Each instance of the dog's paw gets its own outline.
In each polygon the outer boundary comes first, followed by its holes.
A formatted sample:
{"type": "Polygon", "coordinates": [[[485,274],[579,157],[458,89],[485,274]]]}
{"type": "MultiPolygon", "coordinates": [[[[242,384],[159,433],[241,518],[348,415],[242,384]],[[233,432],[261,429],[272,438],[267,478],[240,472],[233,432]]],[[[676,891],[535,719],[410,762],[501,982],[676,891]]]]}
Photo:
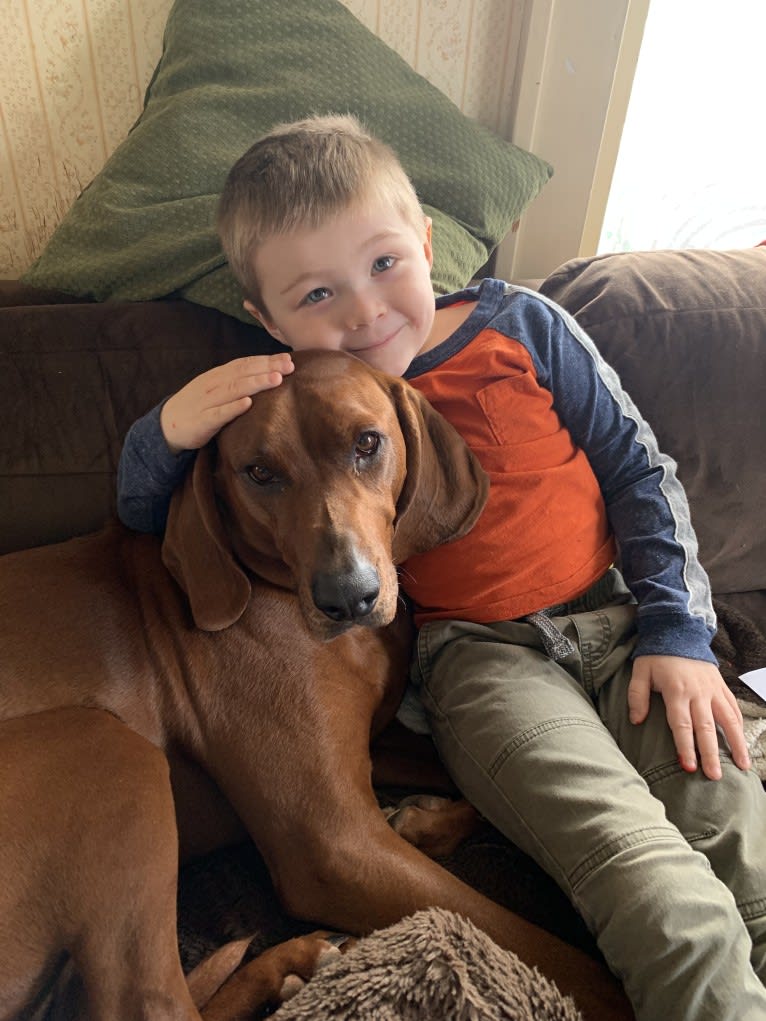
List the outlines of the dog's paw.
{"type": "MultiPolygon", "coordinates": [[[[339,957],[341,951],[335,943],[335,934],[325,931],[319,931],[306,935],[297,937],[271,947],[245,964],[239,966],[250,938],[231,943],[217,951],[190,974],[187,979],[192,997],[204,1021],[221,1021],[229,1018],[250,1017],[260,1010],[273,1007],[295,995],[317,971],[339,957]]],[[[340,941],[344,943],[349,938],[343,935],[340,941]]]]}
{"type": "Polygon", "coordinates": [[[279,998],[280,1002],[284,1002],[290,999],[304,988],[306,981],[300,976],[296,974],[290,974],[285,977],[279,993],[279,998]]]}
{"type": "Polygon", "coordinates": [[[295,970],[286,974],[279,992],[279,999],[283,1002],[292,998],[302,989],[315,973],[335,961],[347,949],[349,944],[355,942],[348,934],[336,933],[316,932],[303,937],[299,937],[281,946],[282,951],[288,952],[295,950],[297,954],[295,970]]]}
{"type": "Polygon", "coordinates": [[[481,818],[474,808],[465,800],[454,800],[438,796],[422,794],[408,796],[392,809],[384,810],[389,824],[404,839],[431,857],[446,857],[453,853],[460,843],[475,832],[480,823],[481,818]]]}

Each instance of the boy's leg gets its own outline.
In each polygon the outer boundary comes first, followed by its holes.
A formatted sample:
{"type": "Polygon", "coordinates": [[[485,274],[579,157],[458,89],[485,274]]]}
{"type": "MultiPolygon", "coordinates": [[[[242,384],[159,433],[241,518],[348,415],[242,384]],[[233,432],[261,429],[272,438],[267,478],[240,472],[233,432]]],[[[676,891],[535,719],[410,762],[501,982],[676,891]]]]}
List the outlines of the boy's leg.
{"type": "Polygon", "coordinates": [[[608,677],[628,676],[633,609],[622,606],[559,621],[578,650],[562,667],[545,656],[537,629],[526,623],[511,622],[488,627],[450,622],[427,624],[418,637],[418,678],[439,752],[464,793],[490,821],[540,863],[565,890],[594,933],[609,964],[621,978],[639,1019],[678,1018],[687,1021],[742,1021],[766,1018],[766,992],[750,966],[750,940],[731,894],[668,819],[661,804],[622,753],[593,706],[592,696],[608,677]]]}
{"type": "Polygon", "coordinates": [[[627,711],[627,690],[630,674],[624,670],[598,690],[598,709],[624,754],[644,779],[653,795],[663,803],[668,819],[677,826],[692,847],[706,856],[715,874],[732,893],[752,940],[751,961],[761,980],[766,980],[766,793],[755,771],[742,772],[733,762],[724,741],[720,737],[722,777],[718,782],[707,779],[700,768],[693,774],[687,774],[680,767],[661,696],[653,694],[649,716],[640,726],[630,724],[627,711]]]}

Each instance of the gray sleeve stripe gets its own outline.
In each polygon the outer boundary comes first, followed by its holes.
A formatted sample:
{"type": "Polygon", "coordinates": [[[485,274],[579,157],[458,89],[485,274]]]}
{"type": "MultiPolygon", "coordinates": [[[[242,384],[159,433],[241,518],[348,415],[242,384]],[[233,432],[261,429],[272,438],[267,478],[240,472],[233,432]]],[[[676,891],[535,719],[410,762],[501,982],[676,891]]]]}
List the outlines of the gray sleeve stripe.
{"type": "MultiPolygon", "coordinates": [[[[649,466],[662,470],[661,491],[667,503],[675,525],[674,537],[684,554],[684,582],[689,598],[689,613],[701,618],[708,627],[715,629],[716,618],[713,610],[707,576],[698,559],[698,544],[691,522],[686,494],[676,474],[676,462],[660,451],[654,433],[622,386],[616,372],[603,358],[591,338],[567,311],[537,292],[528,291],[562,318],[569,331],[590,357],[600,378],[625,417],[635,424],[637,442],[643,447],[649,466]]],[[[513,287],[517,291],[525,291],[525,288],[513,287]]]]}

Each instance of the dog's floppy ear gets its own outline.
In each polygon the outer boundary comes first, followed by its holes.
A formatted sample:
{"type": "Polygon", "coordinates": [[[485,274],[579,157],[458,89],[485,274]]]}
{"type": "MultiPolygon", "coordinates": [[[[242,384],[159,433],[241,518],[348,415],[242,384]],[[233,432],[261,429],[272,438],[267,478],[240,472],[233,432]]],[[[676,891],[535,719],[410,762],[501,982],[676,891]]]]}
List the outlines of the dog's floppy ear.
{"type": "Polygon", "coordinates": [[[196,626],[207,631],[221,630],[233,624],[243,613],[251,594],[250,582],[236,560],[230,546],[216,502],[213,482],[214,444],[209,444],[198,452],[193,467],[172,499],[162,551],[163,562],[187,595],[196,626]]]}
{"type": "Polygon", "coordinates": [[[398,501],[393,546],[394,561],[398,563],[416,553],[424,552],[444,542],[460,538],[472,528],[484,507],[489,491],[489,480],[477,459],[454,428],[437,412],[419,392],[402,380],[391,380],[391,389],[406,447],[406,478],[398,501]]]}

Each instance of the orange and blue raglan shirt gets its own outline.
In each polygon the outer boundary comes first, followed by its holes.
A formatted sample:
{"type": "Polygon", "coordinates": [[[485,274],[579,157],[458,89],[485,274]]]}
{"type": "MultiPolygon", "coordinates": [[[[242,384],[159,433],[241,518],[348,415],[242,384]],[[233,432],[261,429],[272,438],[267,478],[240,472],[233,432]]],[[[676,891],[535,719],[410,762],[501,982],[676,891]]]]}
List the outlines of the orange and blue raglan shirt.
{"type": "MultiPolygon", "coordinates": [[[[437,308],[459,302],[474,302],[470,315],[451,337],[413,361],[405,375],[459,431],[481,461],[491,480],[489,502],[474,529],[465,537],[407,561],[402,584],[415,603],[418,623],[446,617],[483,622],[511,619],[569,600],[586,590],[616,558],[638,604],[638,654],[670,654],[714,661],[710,646],[715,624],[707,578],[699,562],[686,497],[676,477],[674,461],[659,452],[654,436],[591,341],[568,314],[539,294],[490,279],[478,286],[437,300],[437,308]]],[[[129,527],[159,534],[164,529],[172,492],[192,463],[195,451],[172,455],[162,437],[159,405],[131,426],[122,450],[118,474],[118,514],[129,527]]]]}
{"type": "Polygon", "coordinates": [[[437,300],[437,307],[468,301],[476,302],[469,316],[452,336],[414,360],[404,376],[461,434],[490,477],[490,493],[485,509],[468,536],[408,559],[401,583],[415,604],[417,623],[450,618],[484,623],[512,619],[573,599],[589,588],[619,556],[621,570],[638,603],[638,654],[670,654],[714,661],[709,645],[715,625],[707,577],[699,563],[685,495],[676,475],[674,462],[659,451],[652,432],[590,340],[567,313],[536,293],[491,279],[476,287],[437,300]]]}

